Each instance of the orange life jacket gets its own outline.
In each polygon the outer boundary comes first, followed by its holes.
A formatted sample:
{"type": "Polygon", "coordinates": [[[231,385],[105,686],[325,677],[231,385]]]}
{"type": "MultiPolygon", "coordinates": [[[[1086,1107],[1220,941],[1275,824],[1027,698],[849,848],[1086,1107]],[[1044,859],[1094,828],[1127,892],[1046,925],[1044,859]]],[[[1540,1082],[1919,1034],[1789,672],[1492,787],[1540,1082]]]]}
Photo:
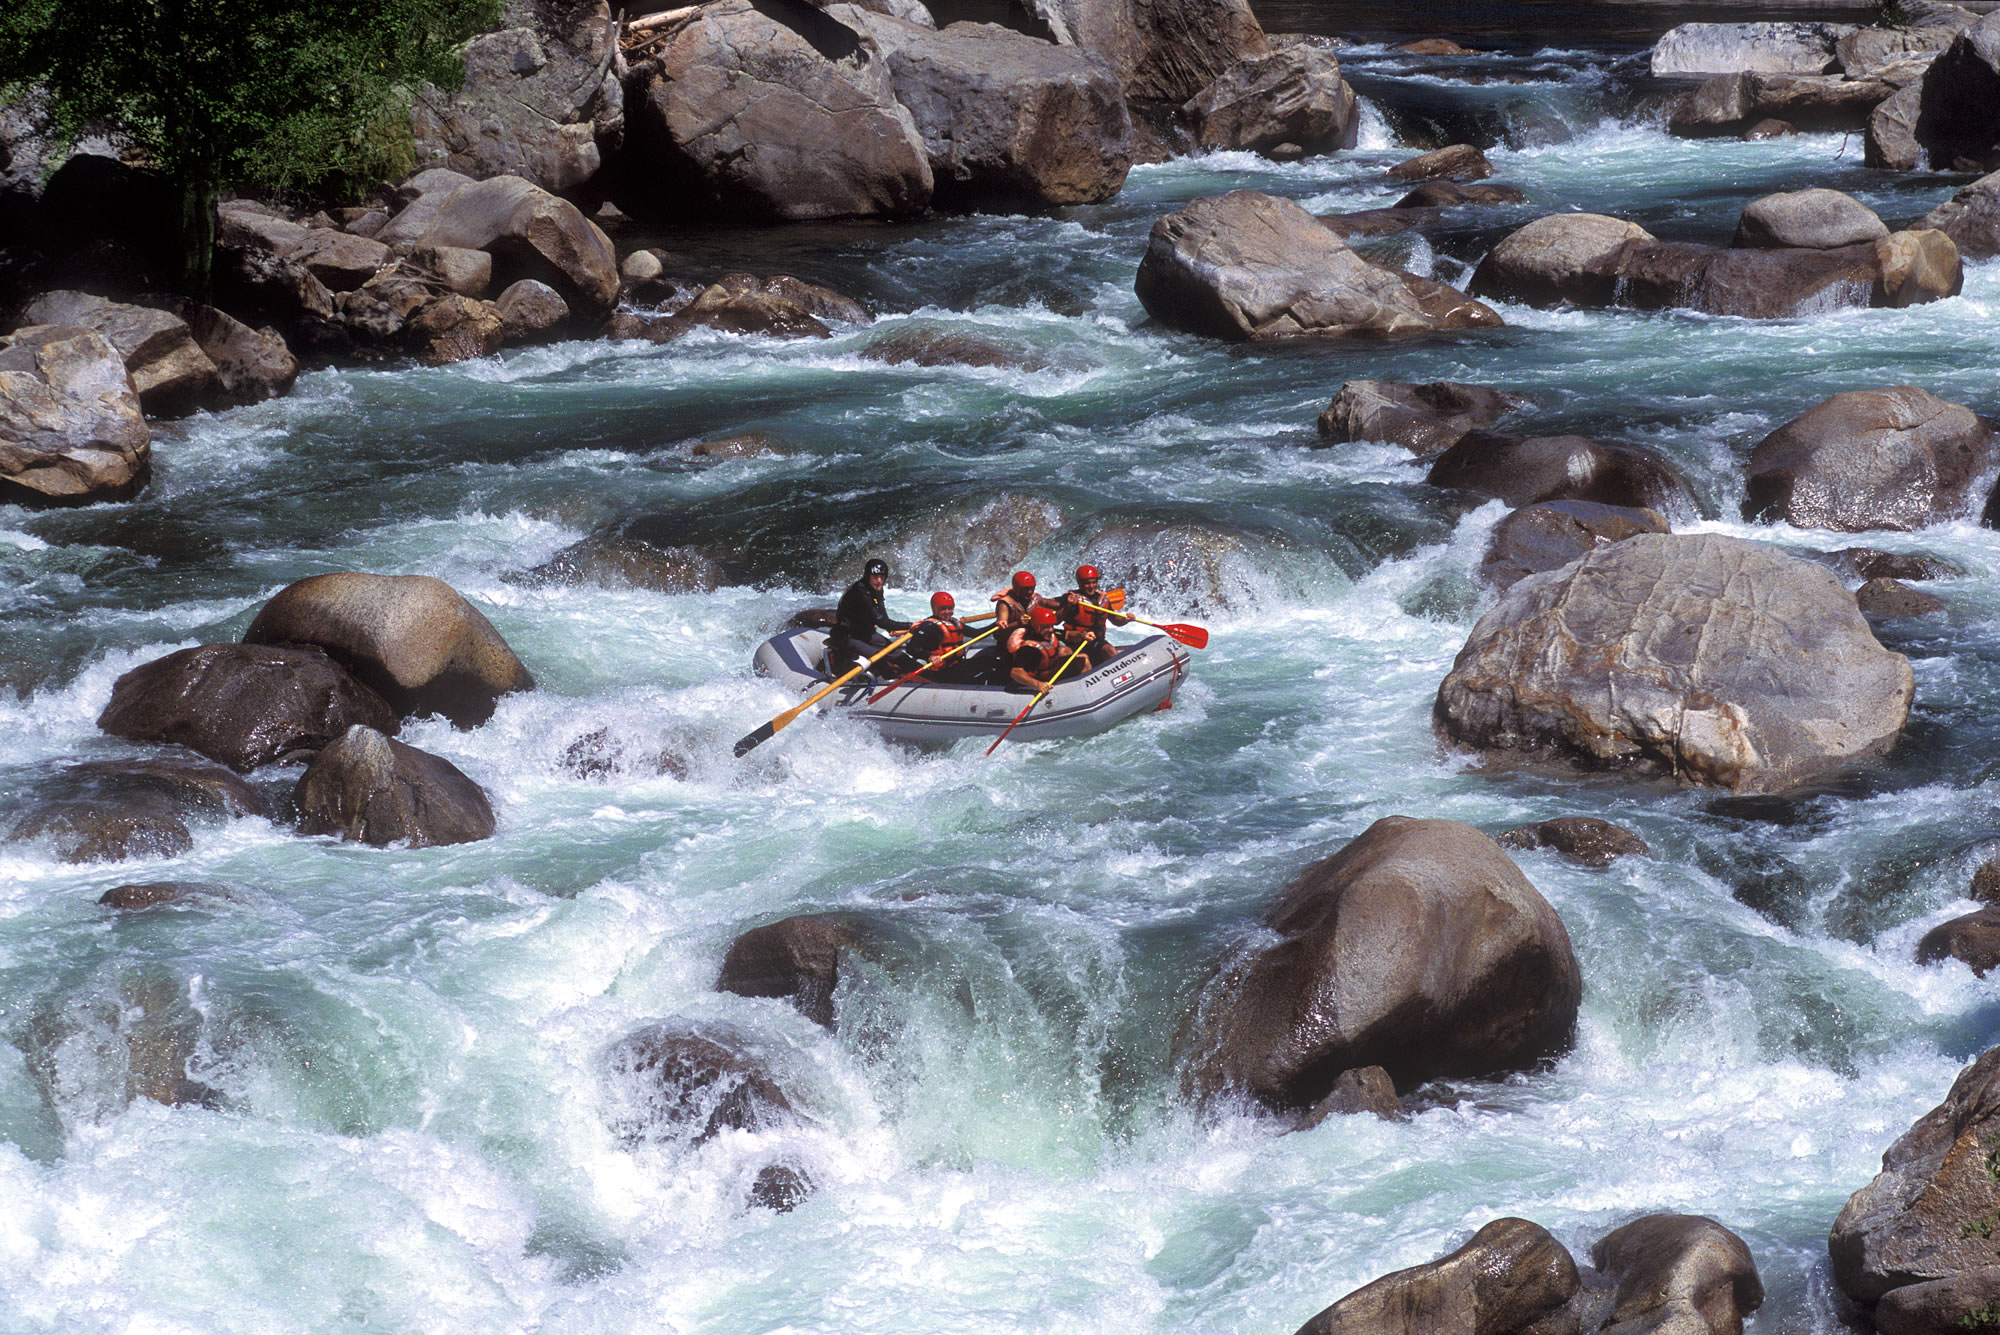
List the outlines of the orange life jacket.
{"type": "Polygon", "coordinates": [[[1030,612],[1040,600],[1037,595],[1030,593],[1028,602],[1024,604],[1013,595],[1013,591],[1009,589],[995,594],[992,599],[997,611],[1001,616],[1004,624],[1017,626],[1025,623],[1030,612]],[[1005,619],[1011,614],[1011,622],[1005,619]]]}
{"type": "Polygon", "coordinates": [[[931,652],[930,660],[933,666],[962,646],[966,638],[964,624],[954,617],[931,617],[918,622],[919,626],[927,624],[936,625],[942,637],[936,649],[931,652]]]}
{"type": "Polygon", "coordinates": [[[1064,656],[1061,644],[1051,635],[1047,640],[1030,638],[1030,627],[1018,627],[1007,637],[1006,648],[1010,658],[1010,666],[1027,668],[1033,675],[1044,677],[1064,656]],[[1030,662],[1022,662],[1023,656],[1032,656],[1030,662]]]}
{"type": "Polygon", "coordinates": [[[1061,618],[1064,624],[1074,629],[1094,633],[1102,640],[1109,622],[1104,613],[1091,610],[1084,606],[1085,599],[1080,590],[1072,590],[1063,597],[1061,609],[1061,618]]]}

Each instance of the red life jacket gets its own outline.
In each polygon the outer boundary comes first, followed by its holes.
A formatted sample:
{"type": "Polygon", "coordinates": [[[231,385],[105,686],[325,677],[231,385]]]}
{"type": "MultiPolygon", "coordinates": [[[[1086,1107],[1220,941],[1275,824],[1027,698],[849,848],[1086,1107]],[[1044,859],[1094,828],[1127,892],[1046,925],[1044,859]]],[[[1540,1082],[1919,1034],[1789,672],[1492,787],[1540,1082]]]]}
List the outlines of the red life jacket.
{"type": "Polygon", "coordinates": [[[1033,675],[1043,677],[1060,662],[1064,655],[1062,647],[1053,636],[1045,640],[1029,638],[1030,627],[1019,627],[1009,634],[1006,644],[1011,666],[1024,668],[1033,675]]]}
{"type": "Polygon", "coordinates": [[[941,639],[936,649],[931,653],[930,660],[933,665],[937,664],[963,644],[966,638],[964,624],[953,617],[931,617],[918,622],[919,626],[929,624],[939,627],[941,639]]]}
{"type": "Polygon", "coordinates": [[[1066,594],[1062,602],[1061,617],[1064,624],[1074,629],[1094,633],[1102,640],[1109,621],[1104,613],[1091,610],[1083,606],[1085,600],[1080,591],[1073,590],[1066,594]]]}
{"type": "Polygon", "coordinates": [[[1029,614],[1040,599],[1031,592],[1025,604],[1014,596],[1013,590],[1009,589],[994,595],[992,601],[996,604],[996,612],[1012,611],[1014,619],[1013,624],[1018,625],[1025,623],[1029,614]],[[998,606],[1003,602],[1009,605],[1005,610],[998,606]]]}

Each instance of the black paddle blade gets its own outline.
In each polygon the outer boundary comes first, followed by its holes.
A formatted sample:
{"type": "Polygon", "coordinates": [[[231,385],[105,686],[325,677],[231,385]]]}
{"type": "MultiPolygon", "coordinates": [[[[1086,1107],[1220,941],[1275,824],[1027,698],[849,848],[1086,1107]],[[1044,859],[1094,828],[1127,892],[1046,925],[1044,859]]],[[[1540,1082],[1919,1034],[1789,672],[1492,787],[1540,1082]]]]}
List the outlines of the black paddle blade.
{"type": "Polygon", "coordinates": [[[743,737],[734,746],[734,757],[740,758],[759,745],[768,740],[774,735],[776,730],[771,722],[767,722],[743,737]]]}

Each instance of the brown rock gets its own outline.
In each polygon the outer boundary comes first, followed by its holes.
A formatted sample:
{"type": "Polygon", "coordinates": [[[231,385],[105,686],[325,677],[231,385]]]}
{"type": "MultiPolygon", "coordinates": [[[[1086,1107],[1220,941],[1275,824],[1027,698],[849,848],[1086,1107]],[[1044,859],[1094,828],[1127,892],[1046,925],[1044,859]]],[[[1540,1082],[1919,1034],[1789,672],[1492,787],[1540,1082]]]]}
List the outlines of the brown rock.
{"type": "Polygon", "coordinates": [[[1450,382],[1408,383],[1357,380],[1345,382],[1318,419],[1318,435],[1329,441],[1383,441],[1399,445],[1418,456],[1439,453],[1473,429],[1491,426],[1508,413],[1533,406],[1526,400],[1489,387],[1450,382]]]}
{"type": "Polygon", "coordinates": [[[701,324],[734,333],[766,333],[781,337],[829,337],[831,333],[824,320],[859,323],[867,319],[865,311],[856,303],[826,288],[786,275],[764,277],[732,271],[701,291],[692,301],[671,313],[673,318],[692,324],[701,324]]]}
{"type": "Polygon", "coordinates": [[[26,326],[0,340],[0,497],[15,504],[72,505],[130,498],[143,487],[150,474],[150,435],[122,356],[101,334],[75,326],[26,326]]]}
{"type": "Polygon", "coordinates": [[[1931,1281],[1907,1285],[1888,1292],[1872,1313],[1874,1329],[1881,1335],[1958,1335],[1992,1324],[1991,1313],[2000,1312],[2000,1266],[1990,1266],[1931,1281]]]}
{"type": "Polygon", "coordinates": [[[788,1000],[802,1015],[830,1031],[835,1027],[834,999],[841,955],[860,943],[852,929],[839,919],[820,916],[795,916],[741,934],[728,948],[716,989],[748,997],[770,997],[788,1000]]]}
{"type": "Polygon", "coordinates": [[[1342,1298],[1300,1326],[1295,1335],[1441,1335],[1445,1332],[1485,1335],[1538,1329],[1536,1323],[1559,1312],[1582,1288],[1573,1257],[1545,1229],[1524,1219],[1504,1218],[1485,1225],[1462,1247],[1442,1259],[1387,1275],[1342,1298]]]}
{"type": "Polygon", "coordinates": [[[1861,582],[1882,578],[1904,581],[1924,581],[1963,575],[1964,571],[1948,563],[1926,555],[1888,552],[1870,548],[1854,547],[1828,553],[1800,552],[1800,556],[1820,562],[1861,582]]]}
{"type": "Polygon", "coordinates": [[[160,905],[209,900],[227,900],[234,897],[227,887],[197,882],[154,882],[117,886],[105,892],[97,901],[100,905],[124,911],[140,910],[160,905]]]}
{"type": "Polygon", "coordinates": [[[1762,1306],[1765,1295],[1752,1255],[1740,1237],[1710,1218],[1675,1214],[1656,1214],[1643,1217],[1609,1233],[1591,1249],[1593,1266],[1617,1283],[1613,1307],[1605,1330],[1683,1332],[1689,1335],[1740,1335],[1744,1317],[1762,1306]]]}
{"type": "Polygon", "coordinates": [[[759,1131],[796,1122],[793,1101],[740,1034],[720,1025],[696,1026],[682,1021],[667,1021],[645,1027],[621,1039],[607,1054],[606,1067],[616,1087],[611,1119],[613,1133],[629,1145],[679,1141],[700,1145],[725,1130],[759,1131]]]}
{"type": "Polygon", "coordinates": [[[1387,175],[1394,180],[1446,179],[1460,181],[1476,181],[1493,176],[1492,165],[1477,147],[1467,144],[1455,144],[1404,161],[1389,168],[1387,175]]]}
{"type": "Polygon", "coordinates": [[[1966,963],[1977,977],[1983,977],[2000,963],[2000,905],[1989,904],[1975,912],[1955,918],[1932,929],[1919,942],[1915,957],[1918,964],[1928,965],[1950,958],[1966,963]]]}
{"type": "Polygon", "coordinates": [[[1527,203],[1526,195],[1514,186],[1490,184],[1466,186],[1453,181],[1435,180],[1425,182],[1397,201],[1391,208],[1399,209],[1453,207],[1467,205],[1506,205],[1527,203]]]}
{"type": "Polygon", "coordinates": [[[492,355],[503,345],[505,322],[499,310],[492,304],[454,293],[431,301],[418,308],[405,325],[405,340],[412,351],[425,365],[440,366],[492,355]]]}
{"type": "Polygon", "coordinates": [[[170,311],[112,302],[78,291],[52,291],[33,300],[21,312],[24,326],[71,326],[92,329],[119,351],[145,414],[157,417],[183,416],[212,400],[220,387],[216,368],[199,346],[185,321],[170,311]]]}
{"type": "Polygon", "coordinates": [[[1481,54],[1478,50],[1465,47],[1450,39],[1436,38],[1414,40],[1391,48],[1402,53],[1429,56],[1469,56],[1481,54]]]}
{"type": "Polygon", "coordinates": [[[484,790],[449,762],[358,724],[316,754],[293,791],[304,835],[332,835],[377,846],[401,842],[415,848],[471,842],[491,837],[496,823],[484,790]]]}
{"type": "Polygon", "coordinates": [[[910,329],[895,332],[873,340],[860,351],[862,357],[892,365],[910,364],[925,367],[953,365],[1015,369],[1040,369],[1046,364],[1039,356],[1019,354],[978,336],[927,329],[910,329]]]}
{"type": "Polygon", "coordinates": [[[1878,578],[1867,581],[1856,593],[1857,605],[1864,614],[1873,617],[1901,617],[1925,615],[1945,610],[1943,600],[1890,578],[1878,578]]]}
{"type": "Polygon", "coordinates": [[[1643,533],[1670,532],[1666,519],[1653,509],[1606,505],[1587,501],[1561,500],[1528,504],[1513,511],[1496,526],[1478,574],[1503,592],[1527,576],[1561,568],[1598,547],[1643,533]]]}
{"type": "Polygon", "coordinates": [[[219,388],[216,397],[218,404],[249,404],[288,394],[296,379],[300,366],[280,333],[272,328],[253,328],[217,308],[198,303],[188,303],[178,309],[199,346],[216,368],[219,388]]]}
{"type": "Polygon", "coordinates": [[[1495,497],[1515,506],[1561,500],[1596,502],[1603,505],[1671,512],[1690,510],[1684,482],[1664,456],[1638,445],[1599,442],[1576,436],[1518,437],[1480,430],[1467,433],[1434,460],[1425,480],[1431,484],[1495,497]]]}
{"type": "Polygon", "coordinates": [[[1197,146],[1209,150],[1242,150],[1263,153],[1289,160],[1354,147],[1359,126],[1358,98],[1342,78],[1337,60],[1331,52],[1300,43],[1287,46],[1231,67],[1182,106],[1179,115],[1193,130],[1197,146]]]}
{"type": "Polygon", "coordinates": [[[525,276],[543,281],[561,293],[572,309],[594,317],[609,313],[619,289],[616,253],[607,236],[570,203],[520,178],[501,176],[426,195],[386,225],[378,238],[389,245],[469,248],[488,252],[494,258],[494,281],[505,285],[525,276]]]}
{"type": "Polygon", "coordinates": [[[1913,530],[1963,514],[1971,483],[1987,466],[1993,433],[1975,413],[1911,385],[1834,395],[1766,436],[1750,454],[1746,515],[1779,517],[1797,526],[1853,531],[1876,529],[1913,530]]]}
{"type": "Polygon", "coordinates": [[[1864,164],[1870,168],[1911,172],[1923,162],[1924,151],[1916,136],[1916,125],[1921,112],[1921,86],[1913,85],[1899,90],[1871,112],[1864,137],[1864,164]]]}
{"type": "Polygon", "coordinates": [[[558,293],[548,285],[532,279],[521,279],[508,286],[493,303],[501,318],[503,340],[508,343],[532,342],[555,337],[570,323],[570,309],[558,293]]]}
{"type": "Polygon", "coordinates": [[[1599,214],[1554,214],[1527,224],[1500,241],[1478,266],[1467,290],[1473,295],[1518,301],[1531,305],[1548,305],[1566,301],[1586,306],[1611,302],[1617,280],[1616,263],[1631,242],[1652,242],[1652,236],[1636,224],[1599,214]]]}
{"type": "Polygon", "coordinates": [[[306,236],[280,249],[278,253],[303,267],[334,293],[354,290],[395,259],[393,252],[381,242],[339,230],[314,228],[307,230],[306,236]]]}
{"type": "Polygon", "coordinates": [[[1235,66],[1266,54],[1272,47],[1247,0],[1034,0],[1033,11],[1047,23],[1057,43],[1079,46],[1105,60],[1118,77],[1129,102],[1181,105],[1235,66]]]}
{"type": "Polygon", "coordinates": [[[1369,1113],[1385,1120],[1399,1121],[1407,1119],[1390,1074],[1379,1065],[1343,1071],[1334,1081],[1329,1093],[1304,1114],[1292,1128],[1294,1132],[1310,1130],[1331,1117],[1369,1113]]]}
{"type": "Polygon", "coordinates": [[[1789,122],[1780,119],[1767,117],[1756,122],[1742,132],[1742,139],[1748,142],[1763,141],[1797,135],[1797,128],[1789,122]]]}
{"type": "Polygon", "coordinates": [[[454,246],[418,246],[408,256],[412,262],[436,275],[450,291],[464,297],[481,298],[492,288],[493,258],[487,251],[454,246]]]}
{"type": "Polygon", "coordinates": [[[26,802],[7,836],[16,840],[45,839],[62,861],[78,863],[175,856],[191,848],[190,816],[230,818],[269,815],[262,796],[229,771],[206,761],[163,756],[141,761],[92,762],[67,766],[43,785],[40,794],[26,802]]]}
{"type": "Polygon", "coordinates": [[[1600,818],[1592,817],[1565,817],[1518,828],[1496,836],[1496,844],[1507,850],[1550,849],[1575,862],[1594,867],[1607,866],[1621,856],[1651,857],[1649,846],[1636,835],[1600,818]]]}
{"type": "Polygon", "coordinates": [[[2000,254],[2000,171],[1980,179],[1956,193],[1950,200],[1934,209],[1921,223],[1921,227],[1942,232],[1951,239],[1964,259],[1987,259],[2000,254]]]}
{"type": "Polygon", "coordinates": [[[721,461],[783,455],[791,451],[781,440],[761,432],[750,432],[698,441],[688,451],[692,457],[721,461]]]}

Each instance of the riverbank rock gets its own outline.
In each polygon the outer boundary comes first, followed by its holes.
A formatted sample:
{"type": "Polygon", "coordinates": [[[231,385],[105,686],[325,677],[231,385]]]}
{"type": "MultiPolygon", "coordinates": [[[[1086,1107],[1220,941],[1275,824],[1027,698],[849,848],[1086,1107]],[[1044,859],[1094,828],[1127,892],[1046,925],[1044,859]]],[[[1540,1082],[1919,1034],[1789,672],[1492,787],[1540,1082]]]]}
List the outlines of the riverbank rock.
{"type": "Polygon", "coordinates": [[[142,489],[150,475],[151,437],[122,356],[103,336],[78,326],[25,326],[0,339],[0,498],[19,505],[73,505],[128,499],[142,489]]]}
{"type": "Polygon", "coordinates": [[[1601,305],[1612,301],[1616,282],[1615,262],[1631,242],[1652,242],[1652,235],[1636,224],[1600,214],[1552,214],[1519,228],[1500,241],[1479,264],[1466,290],[1473,296],[1497,298],[1537,306],[1569,302],[1580,305],[1601,305]]]}
{"type": "Polygon", "coordinates": [[[488,252],[494,260],[493,282],[505,286],[523,277],[545,282],[561,294],[572,310],[587,318],[601,318],[615,303],[620,287],[615,251],[608,237],[572,204],[519,177],[501,176],[427,193],[386,224],[377,237],[386,245],[420,248],[466,248],[488,252]]]}
{"type": "Polygon", "coordinates": [[[1820,74],[1837,67],[1839,41],[1858,30],[1852,25],[1815,22],[1758,22],[1750,23],[1684,23],[1669,30],[1654,44],[1649,63],[1654,76],[1727,73],[1750,71],[1777,73],[1820,74]]]}
{"type": "Polygon", "coordinates": [[[1105,60],[1119,78],[1128,101],[1180,106],[1235,66],[1267,54],[1272,47],[1247,0],[1029,0],[1029,8],[1046,23],[1057,43],[1080,46],[1105,60]]]}
{"type": "Polygon", "coordinates": [[[704,8],[659,51],[660,71],[640,85],[627,108],[627,135],[613,186],[619,207],[634,218],[719,217],[769,221],[846,217],[903,217],[923,212],[933,193],[934,177],[917,124],[895,96],[888,64],[875,44],[832,16],[797,0],[723,0],[704,8]]]}
{"type": "Polygon", "coordinates": [[[520,279],[506,287],[492,303],[501,320],[503,341],[510,344],[537,342],[558,337],[571,320],[571,313],[567,304],[555,290],[546,284],[534,279],[520,279]]]}
{"type": "Polygon", "coordinates": [[[1903,617],[1927,615],[1945,610],[1945,603],[1933,595],[1916,589],[1892,578],[1876,578],[1865,582],[1855,593],[1857,607],[1868,617],[1903,617]]]}
{"type": "Polygon", "coordinates": [[[747,1039],[726,1026],[669,1020],[639,1029],[614,1044],[603,1062],[611,1082],[611,1130],[626,1145],[670,1143],[701,1145],[726,1130],[762,1131],[797,1122],[793,1101],[747,1039]]]}
{"type": "Polygon", "coordinates": [[[1598,547],[1643,533],[1669,533],[1669,522],[1654,509],[1600,504],[1592,501],[1557,500],[1527,504],[1514,510],[1496,525],[1479,569],[1480,577],[1503,592],[1525,577],[1561,568],[1598,547]]]}
{"type": "Polygon", "coordinates": [[[1750,454],[1745,517],[1777,517],[1796,526],[1855,532],[1873,529],[1912,530],[1961,516],[1967,509],[1969,487],[1989,464],[1992,431],[1971,409],[1942,400],[1914,386],[1836,394],[1765,436],[1750,454]]]}
{"type": "Polygon", "coordinates": [[[1612,1307],[1603,1327],[1608,1332],[1685,1332],[1689,1335],[1734,1335],[1742,1330],[1744,1318],[1761,1306],[1766,1296],[1751,1253],[1741,1238],[1711,1218],[1674,1214],[1652,1214],[1622,1226],[1598,1241],[1591,1250],[1592,1266],[1615,1283],[1612,1307]]]}
{"type": "Polygon", "coordinates": [[[1154,318],[1171,327],[1234,341],[1260,341],[1297,337],[1380,337],[1500,325],[1498,314],[1442,285],[1368,264],[1296,203],[1249,191],[1196,200],[1155,223],[1135,285],[1142,304],[1154,318]]]}
{"type": "Polygon", "coordinates": [[[1192,129],[1197,146],[1206,150],[1242,150],[1274,155],[1289,145],[1288,158],[1323,154],[1354,147],[1359,127],[1358,98],[1342,77],[1338,62],[1332,51],[1297,43],[1235,65],[1181,106],[1180,118],[1192,129]]]}
{"type": "Polygon", "coordinates": [[[399,842],[417,848],[472,842],[490,837],[496,827],[490,803],[481,787],[445,759],[391,739],[364,725],[355,725],[316,754],[293,790],[302,834],[335,836],[380,847],[399,842]]]}
{"type": "Polygon", "coordinates": [[[1075,48],[1061,47],[993,24],[955,23],[939,30],[839,5],[840,18],[873,40],[886,62],[895,98],[908,112],[922,140],[934,183],[933,204],[940,209],[1044,207],[1101,202],[1118,193],[1132,164],[1132,123],[1115,76],[1104,63],[1075,48]]]}
{"type": "Polygon", "coordinates": [[[1392,180],[1420,180],[1443,179],[1463,182],[1483,180],[1494,175],[1491,163],[1480,149],[1470,144],[1455,144],[1408,159],[1389,168],[1386,174],[1392,180]]]}
{"type": "Polygon", "coordinates": [[[299,373],[299,363],[282,336],[275,328],[254,328],[215,307],[195,302],[180,302],[173,308],[187,323],[193,337],[217,371],[217,388],[213,398],[216,406],[234,406],[260,402],[289,393],[299,373]]]}
{"type": "MultiPolygon", "coordinates": [[[[1835,1282],[1862,1307],[1906,1311],[1927,1306],[1919,1293],[1891,1307],[1887,1300],[1899,1290],[1941,1282],[1966,1284],[1995,1270],[1993,1236],[2000,1227],[2000,1178],[1993,1166],[1993,1149],[2000,1140],[2000,1048],[1991,1049],[1962,1070],[1942,1103],[1921,1118],[1884,1152],[1882,1172],[1849,1199],[1832,1226],[1828,1241],[1835,1282]]],[[[1941,1326],[1911,1326],[1912,1330],[1950,1329],[1970,1312],[1957,1312],[1941,1326]]]]}
{"type": "Polygon", "coordinates": [[[1752,124],[1773,118],[1803,129],[1850,132],[1864,131],[1874,113],[1899,91],[1899,84],[1883,77],[1845,78],[1835,75],[1752,73],[1714,75],[1670,107],[1668,126],[1671,133],[1684,137],[1738,136],[1752,124]]]}
{"type": "Polygon", "coordinates": [[[168,311],[114,302],[79,291],[64,290],[46,293],[30,302],[22,311],[23,324],[73,326],[91,329],[116,348],[124,361],[142,410],[151,417],[183,417],[217,398],[221,386],[217,369],[196,341],[186,322],[168,311]]]}
{"type": "Polygon", "coordinates": [[[2000,906],[1990,904],[1974,912],[1950,920],[1928,931],[1917,946],[1915,957],[1917,964],[1928,965],[1950,958],[1966,963],[1976,976],[1982,978],[2000,963],[2000,906]]]}
{"type": "Polygon", "coordinates": [[[1316,421],[1320,438],[1335,442],[1376,441],[1398,444],[1417,457],[1439,453],[1473,430],[1492,426],[1507,414],[1534,406],[1527,400],[1490,387],[1450,382],[1410,383],[1358,380],[1345,382],[1316,421]]]}
{"type": "Polygon", "coordinates": [[[1226,970],[1212,987],[1197,1021],[1197,1049],[1186,1073],[1191,1088],[1208,1098],[1238,1089],[1274,1108],[1305,1109],[1324,1098],[1340,1071],[1380,1064],[1403,1090],[1437,1077],[1490,1075],[1526,1067],[1567,1050],[1582,989],[1577,964],[1561,919],[1491,839],[1461,822],[1397,817],[1382,818],[1333,856],[1308,867],[1265,912],[1264,923],[1282,939],[1226,970]]]}
{"type": "Polygon", "coordinates": [[[352,571],[310,577],[285,587],[262,608],[245,633],[244,644],[317,647],[403,714],[438,712],[460,727],[474,726],[490,717],[499,695],[533,688],[533,678],[487,619],[444,582],[427,576],[383,576],[352,571]]]}
{"type": "Polygon", "coordinates": [[[1936,57],[1922,79],[1920,109],[1914,132],[1935,169],[1990,172],[2000,167],[2000,13],[1989,13],[1970,29],[1958,35],[1947,48],[1936,57]]]}
{"type": "Polygon", "coordinates": [[[244,774],[266,764],[285,763],[320,749],[356,722],[393,735],[400,723],[387,703],[318,650],[221,643],[178,651],[119,676],[97,724],[103,731],[124,739],[183,745],[244,774]]]}
{"type": "Polygon", "coordinates": [[[1548,849],[1583,865],[1597,867],[1607,866],[1621,856],[1651,857],[1649,846],[1636,835],[1600,818],[1592,817],[1565,817],[1517,828],[1496,836],[1495,843],[1503,849],[1524,851],[1548,849]]]}
{"type": "Polygon", "coordinates": [[[1485,751],[1546,751],[1592,767],[1643,765],[1690,782],[1750,792],[1782,791],[1887,751],[1899,736],[1913,696],[1913,676],[1907,660],[1880,647],[1847,591],[1830,571],[1753,543],[1717,535],[1639,535],[1596,550],[1558,572],[1522,580],[1478,622],[1437,695],[1434,722],[1447,739],[1485,751]]]}
{"type": "Polygon", "coordinates": [[[1873,210],[1846,193],[1822,188],[1768,195],[1752,201],[1742,212],[1732,245],[1739,248],[1772,248],[1795,247],[1830,249],[1870,242],[1889,235],[1889,230],[1873,210]]]}
{"type": "Polygon", "coordinates": [[[1934,209],[1922,220],[1921,227],[1940,231],[1949,236],[1965,259],[1985,259],[2000,255],[2000,171],[1980,179],[1960,190],[1950,200],[1934,209]]]}
{"type": "Polygon", "coordinates": [[[1692,511],[1685,484],[1671,463],[1655,451],[1636,445],[1600,442],[1577,436],[1523,437],[1475,429],[1462,437],[1434,459],[1425,479],[1428,483],[1500,499],[1514,507],[1553,501],[1588,501],[1608,506],[1669,512],[1692,511]]]}
{"type": "Polygon", "coordinates": [[[1582,1288],[1575,1262],[1566,1248],[1543,1228],[1525,1219],[1503,1218],[1485,1225],[1463,1246],[1442,1259],[1383,1276],[1318,1313],[1299,1328],[1295,1335],[1475,1335],[1540,1329],[1537,1323],[1560,1312],[1582,1288]]]}
{"type": "Polygon", "coordinates": [[[1915,170],[1923,162],[1923,148],[1916,138],[1915,127],[1921,111],[1921,86],[1913,85],[1899,90],[1871,112],[1864,134],[1864,165],[1874,169],[1898,171],[1915,170]]]}
{"type": "Polygon", "coordinates": [[[404,327],[404,345],[426,366],[443,366],[494,354],[504,343],[505,321],[498,309],[491,303],[453,293],[425,303],[411,315],[404,327]]]}
{"type": "Polygon", "coordinates": [[[835,1028],[834,992],[837,988],[841,955],[859,945],[859,938],[848,924],[834,917],[808,915],[791,917],[742,933],[729,947],[716,986],[718,990],[748,997],[770,997],[786,1000],[802,1014],[828,1031],[835,1028]]]}

